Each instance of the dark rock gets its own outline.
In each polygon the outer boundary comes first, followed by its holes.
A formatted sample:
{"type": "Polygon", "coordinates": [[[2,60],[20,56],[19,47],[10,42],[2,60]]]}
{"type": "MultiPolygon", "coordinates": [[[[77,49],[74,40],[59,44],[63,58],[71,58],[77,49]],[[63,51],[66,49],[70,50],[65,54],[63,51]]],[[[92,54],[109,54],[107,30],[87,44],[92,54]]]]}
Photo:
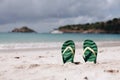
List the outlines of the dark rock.
{"type": "Polygon", "coordinates": [[[84,77],[85,80],[89,80],[88,79],[87,75],[86,77],[84,77]]]}
{"type": "Polygon", "coordinates": [[[35,31],[31,29],[26,26],[21,27],[23,28],[16,28],[11,31],[14,32],[26,32],[24,33],[29,32],[35,32],[35,31]]]}
{"type": "Polygon", "coordinates": [[[21,57],[14,57],[15,59],[19,59],[21,57]]]}
{"type": "Polygon", "coordinates": [[[118,73],[119,71],[120,70],[115,70],[109,69],[111,70],[104,70],[104,72],[114,73],[118,73]]]}

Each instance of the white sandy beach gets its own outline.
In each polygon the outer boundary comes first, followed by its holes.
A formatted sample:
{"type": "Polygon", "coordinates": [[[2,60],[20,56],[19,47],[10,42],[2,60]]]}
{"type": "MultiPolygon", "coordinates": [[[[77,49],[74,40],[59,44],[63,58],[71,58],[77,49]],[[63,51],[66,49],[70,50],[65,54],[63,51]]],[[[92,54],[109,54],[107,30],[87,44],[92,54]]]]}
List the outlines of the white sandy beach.
{"type": "Polygon", "coordinates": [[[73,64],[71,63],[63,64],[61,54],[61,49],[62,43],[41,44],[43,45],[39,48],[29,49],[1,49],[0,52],[0,80],[120,80],[120,41],[114,42],[110,41],[112,42],[96,42],[98,46],[98,50],[97,64],[89,63],[85,63],[82,58],[83,51],[81,42],[75,42],[76,46],[76,50],[74,62],[81,62],[78,64],[73,64]],[[54,45],[56,45],[56,47],[51,47],[54,45]]]}

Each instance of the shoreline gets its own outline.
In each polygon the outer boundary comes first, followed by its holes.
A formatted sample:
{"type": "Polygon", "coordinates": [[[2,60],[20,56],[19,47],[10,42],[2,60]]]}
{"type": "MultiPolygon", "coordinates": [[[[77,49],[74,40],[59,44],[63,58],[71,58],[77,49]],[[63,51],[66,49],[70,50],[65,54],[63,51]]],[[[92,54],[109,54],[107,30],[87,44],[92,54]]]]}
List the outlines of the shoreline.
{"type": "MultiPolygon", "coordinates": [[[[9,50],[7,51],[18,50],[50,50],[61,49],[62,45],[64,42],[46,42],[48,43],[44,42],[39,42],[41,43],[15,43],[3,44],[5,43],[1,44],[0,45],[0,51],[9,50]]],[[[95,41],[98,47],[113,47],[120,46],[120,41],[95,41]]],[[[78,47],[78,49],[82,48],[83,44],[83,40],[82,42],[75,41],[77,42],[74,41],[76,48],[77,49],[78,47]]]]}

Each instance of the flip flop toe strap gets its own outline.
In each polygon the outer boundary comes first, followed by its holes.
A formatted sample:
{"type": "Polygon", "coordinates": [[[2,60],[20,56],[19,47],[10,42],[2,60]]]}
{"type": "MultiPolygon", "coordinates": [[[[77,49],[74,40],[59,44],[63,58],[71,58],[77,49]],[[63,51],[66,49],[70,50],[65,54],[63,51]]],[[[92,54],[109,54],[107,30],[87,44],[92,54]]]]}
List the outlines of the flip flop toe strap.
{"type": "Polygon", "coordinates": [[[68,49],[71,50],[72,53],[74,53],[73,49],[69,46],[67,46],[63,52],[63,55],[68,49]]]}
{"type": "Polygon", "coordinates": [[[86,47],[83,52],[84,53],[88,50],[89,50],[96,56],[97,56],[95,51],[91,48],[90,47],[86,47]]]}

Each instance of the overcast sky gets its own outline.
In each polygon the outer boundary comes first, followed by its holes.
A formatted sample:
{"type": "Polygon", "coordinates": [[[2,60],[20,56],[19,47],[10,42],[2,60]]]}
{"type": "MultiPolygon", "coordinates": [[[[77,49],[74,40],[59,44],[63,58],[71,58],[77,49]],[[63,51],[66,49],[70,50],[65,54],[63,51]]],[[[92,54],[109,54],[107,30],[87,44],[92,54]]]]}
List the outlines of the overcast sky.
{"type": "Polygon", "coordinates": [[[14,28],[23,26],[27,26],[37,31],[38,32],[48,32],[54,29],[54,28],[58,28],[60,26],[68,24],[75,24],[91,22],[101,21],[105,21],[109,19],[115,18],[119,18],[120,16],[120,0],[0,0],[0,32],[6,32],[10,31],[14,28]]]}

